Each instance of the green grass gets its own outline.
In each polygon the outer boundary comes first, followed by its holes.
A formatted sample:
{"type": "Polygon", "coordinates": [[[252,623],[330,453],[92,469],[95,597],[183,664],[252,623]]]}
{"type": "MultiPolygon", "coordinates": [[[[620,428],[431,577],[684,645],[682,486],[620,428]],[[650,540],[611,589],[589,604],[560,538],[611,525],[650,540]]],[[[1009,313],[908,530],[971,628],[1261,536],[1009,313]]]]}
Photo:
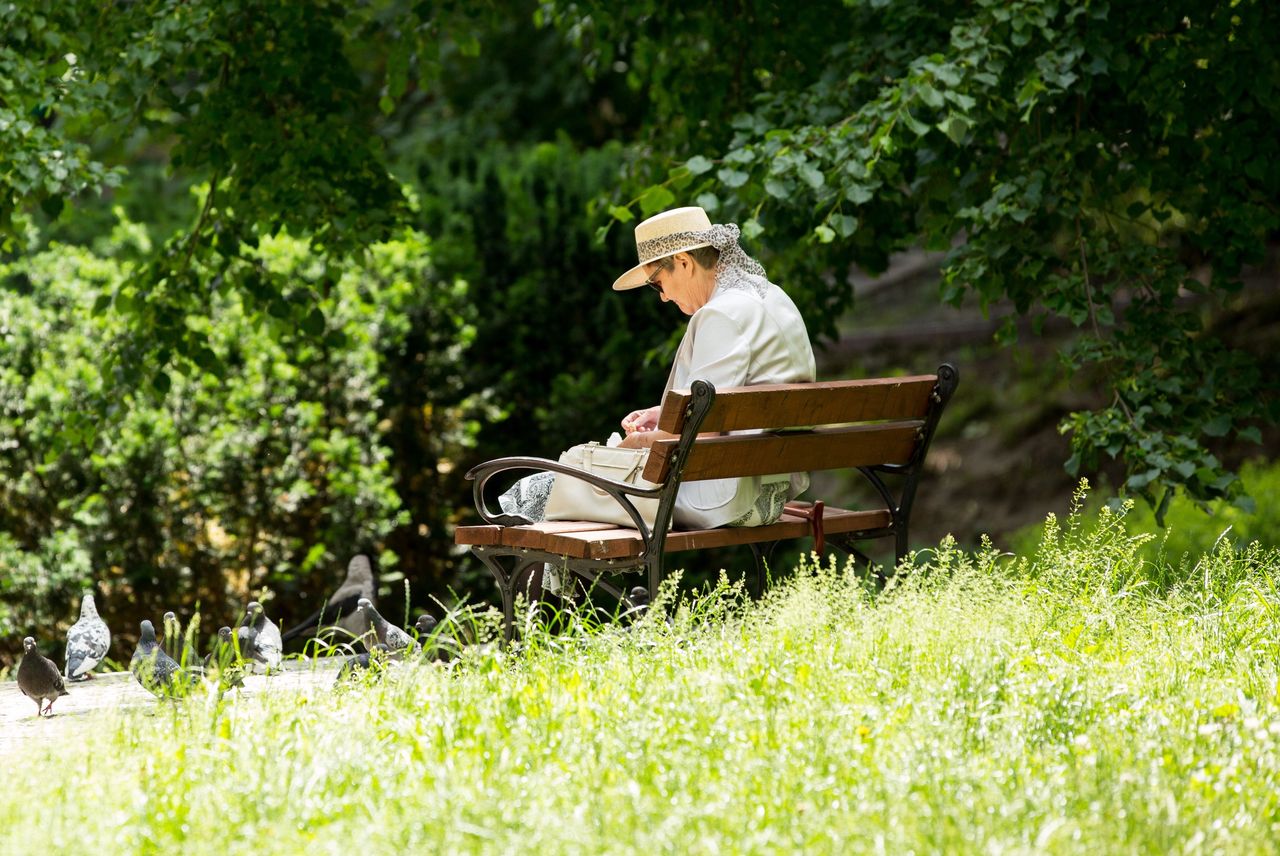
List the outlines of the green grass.
{"type": "Polygon", "coordinates": [[[452,667],[403,666],[378,683],[304,697],[285,693],[106,715],[89,723],[90,739],[30,746],[5,761],[22,782],[0,809],[0,852],[187,853],[517,852],[540,853],[1273,852],[1280,835],[1280,552],[1257,545],[1202,556],[1183,586],[1154,587],[1141,536],[1129,535],[1122,520],[1106,513],[1047,523],[1039,544],[1024,557],[963,553],[947,542],[918,556],[916,570],[876,595],[845,568],[805,566],[758,604],[727,583],[678,609],[670,625],[651,616],[631,631],[574,624],[561,636],[530,630],[526,647],[508,654],[475,652],[452,667]]]}
{"type": "MultiPolygon", "coordinates": [[[[1155,535],[1142,548],[1141,554],[1158,572],[1171,579],[1179,579],[1188,568],[1192,567],[1203,553],[1212,552],[1221,543],[1243,547],[1254,541],[1280,546],[1280,461],[1258,461],[1245,462],[1239,471],[1246,489],[1255,501],[1255,510],[1247,511],[1224,502],[1215,503],[1207,511],[1180,494],[1170,504],[1163,529],[1156,524],[1153,510],[1144,502],[1136,502],[1124,517],[1125,528],[1132,534],[1149,533],[1155,535]]],[[[1024,553],[1033,548],[1040,538],[1041,526],[1031,526],[1010,537],[1011,550],[1024,553]]],[[[1109,499],[1096,490],[1089,497],[1083,515],[1095,524],[1100,509],[1109,499]]]]}

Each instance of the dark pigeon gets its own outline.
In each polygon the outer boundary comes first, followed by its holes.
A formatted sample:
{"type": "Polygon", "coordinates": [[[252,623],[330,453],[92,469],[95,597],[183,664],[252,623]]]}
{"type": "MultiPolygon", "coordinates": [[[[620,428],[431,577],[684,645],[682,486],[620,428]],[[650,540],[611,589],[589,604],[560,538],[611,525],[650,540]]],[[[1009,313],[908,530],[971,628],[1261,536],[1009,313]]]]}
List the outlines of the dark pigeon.
{"type": "Polygon", "coordinates": [[[166,653],[157,641],[153,624],[149,619],[140,623],[140,638],[130,663],[130,670],[142,686],[158,698],[174,698],[184,695],[194,683],[193,676],[182,669],[177,662],[166,653]]]}
{"type": "Polygon", "coordinates": [[[642,618],[647,614],[650,604],[650,596],[648,590],[642,586],[636,586],[631,589],[629,599],[629,608],[623,613],[633,620],[638,620],[642,618]]]}
{"type": "MultiPolygon", "coordinates": [[[[239,655],[231,628],[226,626],[220,628],[211,650],[203,662],[204,671],[207,677],[216,681],[220,694],[229,689],[243,686],[245,667],[239,655]]],[[[251,635],[252,629],[240,628],[251,635]]]]}
{"type": "Polygon", "coordinates": [[[68,631],[65,655],[65,673],[68,681],[82,681],[92,678],[92,671],[105,656],[110,646],[111,637],[109,629],[96,610],[96,605],[92,594],[85,594],[82,599],[80,618],[68,631]]]}
{"type": "Polygon", "coordinates": [[[255,601],[248,603],[245,614],[240,623],[239,628],[250,627],[254,632],[254,659],[266,666],[268,672],[279,670],[282,659],[282,650],[283,644],[279,628],[267,617],[260,603],[255,601]]]}
{"type": "Polygon", "coordinates": [[[371,563],[367,556],[359,554],[350,559],[346,577],[341,585],[329,598],[324,606],[283,634],[282,641],[288,642],[315,628],[316,635],[338,635],[340,641],[348,641],[360,636],[368,630],[367,623],[358,610],[359,599],[364,598],[376,604],[376,589],[371,563]]]}
{"type": "Polygon", "coordinates": [[[17,670],[17,683],[22,693],[37,702],[38,716],[52,716],[52,703],[61,696],[68,694],[63,678],[55,664],[40,653],[33,637],[27,637],[23,639],[24,657],[17,670]],[[47,699],[48,706],[43,705],[47,699]]]}
{"type": "Polygon", "coordinates": [[[433,659],[443,661],[448,661],[460,655],[462,647],[454,636],[443,631],[434,617],[428,614],[422,614],[417,620],[414,628],[419,642],[422,646],[424,659],[433,659]]]}
{"type": "Polygon", "coordinates": [[[232,641],[232,632],[230,627],[226,626],[220,628],[209,653],[204,659],[203,663],[206,673],[218,668],[225,668],[236,661],[236,649],[232,641]]]}
{"type": "Polygon", "coordinates": [[[338,674],[335,685],[340,685],[349,678],[359,672],[368,670],[372,668],[380,672],[389,655],[387,646],[380,643],[374,645],[371,651],[354,655],[346,658],[338,674]]]}
{"type": "Polygon", "coordinates": [[[417,641],[402,629],[386,621],[368,599],[363,598],[358,601],[358,608],[365,617],[366,633],[370,628],[376,635],[378,643],[386,646],[391,657],[397,659],[406,654],[416,653],[420,647],[417,641]]]}

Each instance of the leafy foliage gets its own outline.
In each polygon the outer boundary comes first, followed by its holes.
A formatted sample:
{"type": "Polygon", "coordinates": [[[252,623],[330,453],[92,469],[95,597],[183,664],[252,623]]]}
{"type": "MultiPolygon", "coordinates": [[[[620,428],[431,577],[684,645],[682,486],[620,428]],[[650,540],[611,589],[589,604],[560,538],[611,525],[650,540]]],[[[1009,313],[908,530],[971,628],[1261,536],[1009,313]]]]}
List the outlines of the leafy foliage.
{"type": "MultiPolygon", "coordinates": [[[[469,439],[459,402],[456,354],[470,336],[465,288],[436,282],[423,236],[410,232],[371,247],[367,262],[336,267],[318,262],[303,243],[283,235],[261,241],[254,257],[273,277],[327,295],[317,303],[319,330],[253,312],[235,290],[214,290],[205,311],[182,319],[208,345],[207,370],[153,375],[162,380],[121,399],[101,373],[101,355],[132,335],[129,317],[101,301],[130,282],[130,264],[75,248],[57,247],[0,268],[0,322],[5,330],[0,361],[0,442],[7,451],[0,461],[0,560],[8,569],[0,597],[0,634],[68,618],[80,587],[98,584],[104,616],[127,634],[140,617],[197,600],[216,605],[228,620],[247,594],[267,585],[285,602],[276,618],[310,610],[299,598],[324,593],[353,551],[370,548],[408,520],[390,468],[388,438],[393,422],[382,418],[389,356],[408,348],[414,318],[429,317],[447,347],[434,342],[417,360],[424,376],[440,384],[424,394],[430,414],[399,415],[429,431],[420,479],[434,479],[438,461],[455,458],[469,439]],[[109,431],[93,424],[100,412],[115,414],[109,431]]],[[[434,504],[414,511],[421,520],[444,513],[434,504]]],[[[385,560],[383,582],[393,581],[394,555],[385,560]]],[[[117,243],[128,244],[126,223],[117,243]]]]}
{"type": "Polygon", "coordinates": [[[799,283],[814,321],[847,306],[852,296],[842,274],[851,263],[878,270],[890,250],[915,243],[949,251],[942,296],[952,303],[1010,301],[1021,314],[1065,316],[1082,330],[1078,342],[1063,358],[1067,370],[1108,378],[1114,402],[1102,411],[1076,413],[1063,426],[1073,434],[1072,471],[1107,455],[1125,462],[1128,488],[1165,508],[1176,488],[1201,501],[1224,497],[1245,501],[1236,478],[1208,450],[1209,437],[1259,439],[1258,420],[1276,420],[1275,380],[1261,376],[1253,359],[1204,335],[1199,309],[1230,299],[1242,264],[1261,261],[1267,238],[1280,224],[1280,63],[1266,45],[1280,23],[1276,5],[1258,1],[1199,4],[1194,10],[1103,2],[817,3],[786,9],[785,35],[764,25],[784,15],[781,5],[758,4],[746,46],[721,33],[721,21],[666,3],[616,5],[573,1],[551,4],[557,20],[592,45],[606,44],[633,65],[634,82],[661,90],[657,102],[683,133],[668,135],[669,123],[655,123],[628,192],[610,211],[623,221],[679,193],[744,220],[744,234],[770,241],[787,280],[799,283]],[[728,128],[713,117],[732,110],[728,128]],[[681,49],[658,50],[671,38],[681,49]]]}

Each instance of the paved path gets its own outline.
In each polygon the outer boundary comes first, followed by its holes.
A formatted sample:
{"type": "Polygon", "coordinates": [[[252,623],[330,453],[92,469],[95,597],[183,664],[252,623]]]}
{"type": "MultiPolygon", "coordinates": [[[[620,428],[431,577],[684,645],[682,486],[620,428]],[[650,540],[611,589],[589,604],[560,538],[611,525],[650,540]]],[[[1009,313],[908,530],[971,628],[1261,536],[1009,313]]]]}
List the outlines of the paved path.
{"type": "MultiPolygon", "coordinates": [[[[70,684],[69,695],[59,698],[54,705],[54,716],[44,718],[36,716],[36,703],[22,694],[15,681],[0,682],[0,757],[35,740],[55,740],[74,735],[99,713],[112,710],[154,707],[158,701],[140,686],[129,672],[100,674],[90,681],[70,684]]],[[[284,671],[269,677],[262,675],[249,675],[240,693],[249,696],[262,692],[269,686],[271,691],[310,691],[320,688],[327,690],[332,686],[343,658],[330,658],[319,661],[286,661],[284,671]]]]}

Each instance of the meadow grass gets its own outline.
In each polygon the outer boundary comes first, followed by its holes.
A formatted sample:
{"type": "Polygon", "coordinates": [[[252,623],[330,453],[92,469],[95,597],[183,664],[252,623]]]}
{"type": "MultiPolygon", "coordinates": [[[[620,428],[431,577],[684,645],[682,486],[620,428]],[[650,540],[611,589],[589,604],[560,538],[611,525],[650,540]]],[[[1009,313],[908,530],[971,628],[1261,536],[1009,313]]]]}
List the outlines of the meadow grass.
{"type": "Polygon", "coordinates": [[[0,852],[343,853],[359,852],[598,853],[1273,852],[1280,835],[1280,552],[1257,545],[1204,555],[1185,587],[1153,587],[1142,544],[1114,514],[1047,522],[1039,546],[1022,558],[986,549],[969,555],[945,540],[883,591],[872,590],[848,565],[805,563],[757,603],[728,582],[626,629],[583,619],[552,635],[530,624],[523,645],[506,653],[477,647],[452,666],[400,665],[378,681],[304,695],[279,692],[103,715],[87,723],[84,741],[28,746],[3,761],[11,773],[9,796],[0,810],[0,852]]]}

